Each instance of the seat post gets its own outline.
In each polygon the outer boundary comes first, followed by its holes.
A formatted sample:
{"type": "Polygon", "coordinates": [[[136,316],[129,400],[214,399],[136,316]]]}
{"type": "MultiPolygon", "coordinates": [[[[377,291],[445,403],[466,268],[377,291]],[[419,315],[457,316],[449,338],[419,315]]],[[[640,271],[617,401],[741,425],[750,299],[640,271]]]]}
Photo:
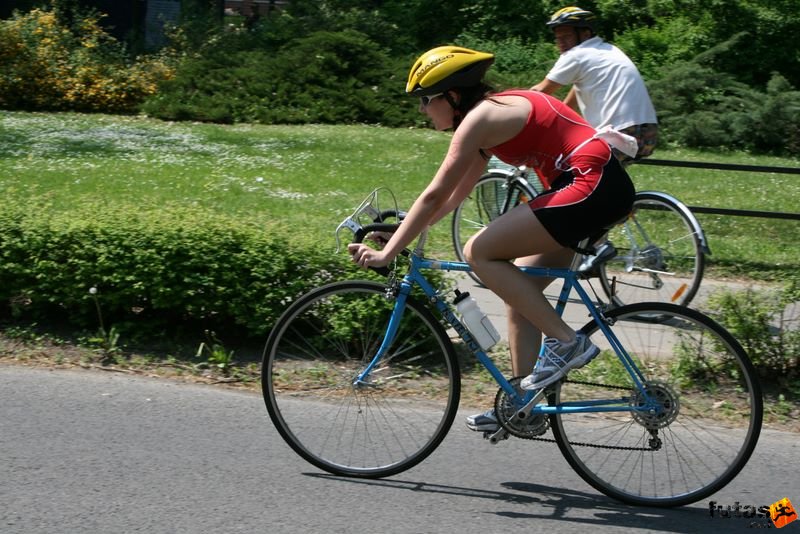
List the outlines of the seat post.
{"type": "MultiPolygon", "coordinates": [[[[582,262],[583,253],[576,252],[573,257],[570,267],[570,270],[577,271],[582,262]]],[[[587,237],[579,242],[578,246],[576,248],[579,250],[586,250],[589,245],[590,240],[591,239],[587,237]]]]}

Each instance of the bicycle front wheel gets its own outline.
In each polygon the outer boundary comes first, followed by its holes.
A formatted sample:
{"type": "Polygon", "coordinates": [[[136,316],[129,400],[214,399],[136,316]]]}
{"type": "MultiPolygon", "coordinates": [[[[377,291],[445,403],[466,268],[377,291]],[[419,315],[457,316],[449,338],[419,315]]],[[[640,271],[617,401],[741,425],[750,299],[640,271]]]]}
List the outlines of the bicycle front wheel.
{"type": "Polygon", "coordinates": [[[385,356],[362,381],[355,380],[371,361],[382,343],[394,305],[394,299],[387,299],[385,285],[364,281],[349,281],[330,284],[308,293],[290,306],[273,328],[264,351],[262,367],[262,389],[269,416],[284,440],[302,457],[314,465],[333,474],[363,477],[379,477],[392,475],[418,464],[437,447],[449,430],[457,411],[460,393],[460,372],[451,342],[445,331],[428,310],[415,300],[408,300],[396,335],[385,356]]]}
{"type": "MultiPolygon", "coordinates": [[[[504,174],[490,172],[480,178],[468,197],[454,210],[451,225],[451,232],[455,255],[459,261],[466,261],[464,256],[463,249],[468,239],[501,215],[517,205],[531,201],[536,194],[534,188],[521,178],[510,177],[504,174]]],[[[467,273],[474,281],[481,283],[478,277],[471,271],[467,273]]]]}
{"type": "Polygon", "coordinates": [[[572,402],[583,404],[601,398],[618,400],[623,412],[558,413],[551,416],[551,425],[561,451],[573,469],[590,485],[607,495],[630,504],[650,506],[678,506],[695,502],[719,490],[737,475],[751,456],[760,434],[763,407],[760,386],[753,367],[744,350],[729,333],[710,318],[694,310],[670,304],[644,303],[617,308],[606,314],[613,323],[612,330],[643,375],[643,389],[636,387],[631,377],[593,321],[582,328],[602,350],[601,354],[584,368],[572,371],[567,379],[556,387],[549,403],[563,406],[572,402]],[[647,397],[657,400],[658,410],[641,411],[647,397]],[[657,321],[645,321],[641,317],[659,317],[657,321]]]}
{"type": "Polygon", "coordinates": [[[705,259],[700,238],[687,214],[666,198],[649,192],[641,192],[636,195],[631,215],[624,223],[613,228],[609,233],[608,239],[617,250],[617,255],[599,266],[600,281],[605,292],[617,306],[639,302],[663,302],[687,306],[698,291],[704,271],[705,259]]]}

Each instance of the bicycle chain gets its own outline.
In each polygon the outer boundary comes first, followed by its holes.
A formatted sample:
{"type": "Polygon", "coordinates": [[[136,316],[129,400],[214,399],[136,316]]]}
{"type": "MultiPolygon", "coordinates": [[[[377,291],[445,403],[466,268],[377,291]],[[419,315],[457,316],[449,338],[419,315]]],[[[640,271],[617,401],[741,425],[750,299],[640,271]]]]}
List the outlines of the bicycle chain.
{"type": "MultiPolygon", "coordinates": [[[[659,450],[660,447],[634,447],[618,446],[602,445],[591,443],[577,442],[569,441],[568,443],[573,446],[620,450],[639,451],[643,451],[650,452],[659,450]]],[[[557,443],[555,439],[551,438],[533,437],[525,437],[521,439],[554,443],[557,443]]]]}
{"type": "MultiPolygon", "coordinates": [[[[661,447],[634,447],[620,446],[602,445],[593,443],[575,442],[569,441],[568,443],[573,446],[598,448],[605,449],[621,450],[640,451],[656,451],[661,447]]],[[[630,390],[630,387],[620,386],[614,386],[606,384],[592,382],[567,380],[563,382],[581,385],[602,387],[608,389],[630,390]]],[[[556,440],[552,438],[536,437],[522,437],[522,439],[545,442],[556,443],[556,440]]]]}

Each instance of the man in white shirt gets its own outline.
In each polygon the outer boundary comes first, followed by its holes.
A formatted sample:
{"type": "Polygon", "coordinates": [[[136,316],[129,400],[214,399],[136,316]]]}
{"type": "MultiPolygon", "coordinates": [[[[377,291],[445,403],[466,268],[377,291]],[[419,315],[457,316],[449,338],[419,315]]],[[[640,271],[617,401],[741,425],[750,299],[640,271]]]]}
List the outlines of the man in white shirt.
{"type": "MultiPolygon", "coordinates": [[[[596,17],[592,12],[576,7],[566,7],[554,13],[547,25],[553,29],[556,43],[561,55],[546,77],[531,89],[552,94],[563,86],[572,86],[564,101],[582,114],[587,121],[598,130],[607,126],[635,137],[639,147],[635,160],[646,157],[652,153],[658,138],[658,130],[656,114],[643,80],[636,66],[620,49],[606,42],[595,33],[596,17]]],[[[632,158],[616,152],[622,163],[630,163],[632,158]]]]}

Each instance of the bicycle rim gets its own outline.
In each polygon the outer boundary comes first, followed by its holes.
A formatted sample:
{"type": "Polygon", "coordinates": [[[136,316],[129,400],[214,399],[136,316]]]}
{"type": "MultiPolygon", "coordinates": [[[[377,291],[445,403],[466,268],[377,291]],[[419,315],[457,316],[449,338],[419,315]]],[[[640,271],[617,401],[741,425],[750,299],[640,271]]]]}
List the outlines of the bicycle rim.
{"type": "Polygon", "coordinates": [[[428,310],[415,301],[409,299],[396,337],[385,358],[375,367],[364,385],[356,386],[355,379],[375,355],[383,339],[394,302],[387,299],[384,285],[364,281],[335,283],[310,292],[290,306],[274,327],[264,351],[262,370],[262,390],[270,418],[283,438],[298,454],[317,467],[334,474],[364,477],[388,476],[410,468],[432,453],[449,430],[457,410],[460,392],[460,376],[452,345],[445,332],[428,310]]]}
{"type": "MultiPolygon", "coordinates": [[[[669,304],[644,303],[619,308],[606,314],[614,321],[613,331],[644,375],[646,390],[659,402],[657,413],[625,411],[605,413],[557,414],[550,416],[554,434],[564,456],[576,472],[592,486],[609,496],[631,504],[651,506],[678,506],[695,502],[719,490],[734,478],[748,461],[760,434],[763,407],[760,387],[753,368],[742,347],[718,324],[696,311],[669,304]],[[642,321],[640,317],[660,317],[659,321],[642,321]]],[[[559,384],[551,401],[557,404],[601,398],[623,398],[626,406],[641,406],[644,399],[595,323],[591,322],[583,327],[603,352],[586,367],[571,372],[567,381],[559,384]]]]}
{"type": "Polygon", "coordinates": [[[632,213],[625,223],[617,226],[610,231],[608,238],[617,250],[617,255],[600,266],[600,279],[604,290],[617,306],[639,302],[663,302],[687,306],[696,294],[702,279],[705,262],[700,240],[691,222],[684,213],[671,203],[660,197],[637,194],[632,213]]]}
{"type": "MultiPolygon", "coordinates": [[[[521,203],[528,202],[535,196],[535,192],[530,188],[526,189],[516,180],[511,180],[504,174],[489,173],[483,176],[478,182],[470,194],[454,211],[451,226],[451,232],[455,254],[460,261],[466,261],[464,256],[463,249],[468,239],[508,210],[521,203]]],[[[472,272],[466,273],[476,282],[481,283],[479,278],[472,272]]]]}

